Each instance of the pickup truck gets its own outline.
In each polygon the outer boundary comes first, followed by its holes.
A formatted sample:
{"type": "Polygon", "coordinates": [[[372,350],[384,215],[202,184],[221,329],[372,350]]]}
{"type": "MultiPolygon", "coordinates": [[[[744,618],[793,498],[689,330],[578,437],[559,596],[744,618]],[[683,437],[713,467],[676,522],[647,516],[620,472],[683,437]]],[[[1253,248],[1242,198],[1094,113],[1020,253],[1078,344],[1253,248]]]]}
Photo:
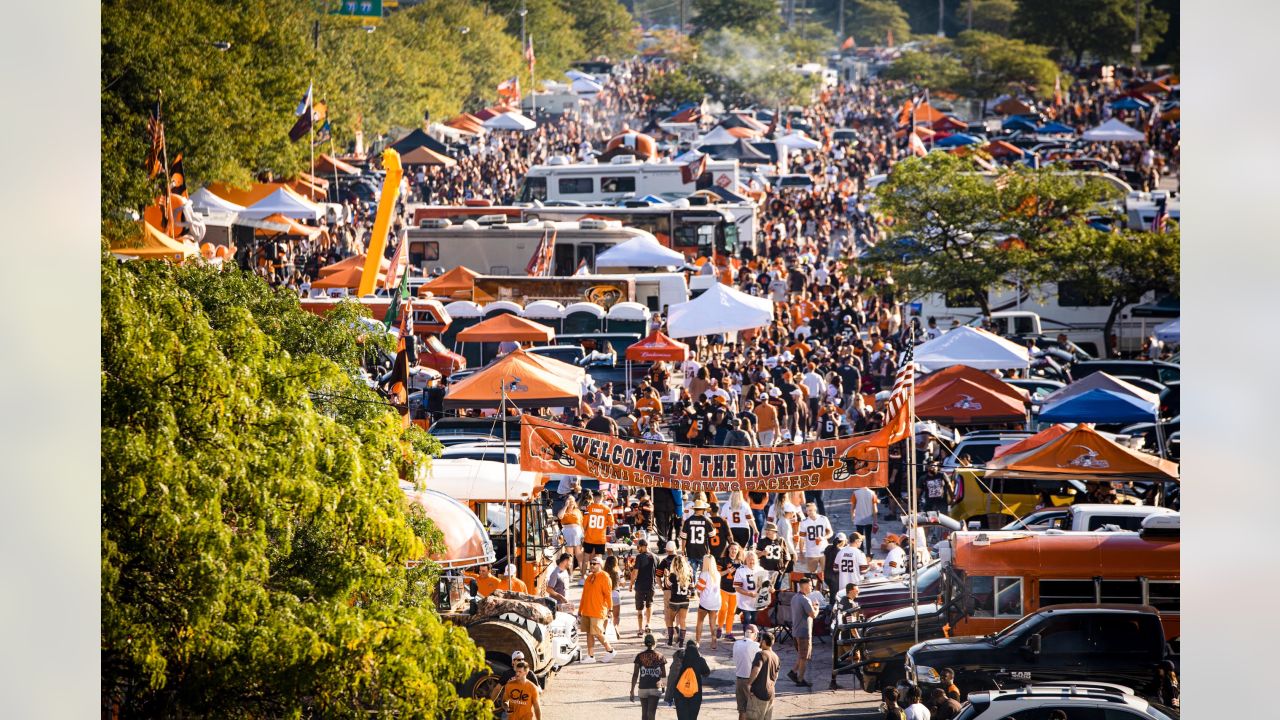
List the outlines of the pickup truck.
{"type": "Polygon", "coordinates": [[[1172,659],[1158,612],[1150,606],[1107,604],[1053,605],[1026,616],[999,633],[983,637],[961,637],[931,640],[916,644],[907,651],[905,662],[906,681],[923,687],[940,686],[942,668],[951,668],[962,695],[972,692],[1022,686],[1043,682],[1076,681],[1103,681],[1141,688],[1155,676],[1157,666],[1165,659],[1172,659]]]}
{"type": "Polygon", "coordinates": [[[1066,507],[1040,510],[1030,514],[1001,528],[1005,530],[1058,530],[1078,532],[1096,531],[1111,528],[1129,531],[1141,531],[1147,518],[1154,515],[1165,515],[1177,517],[1178,513],[1168,508],[1146,505],[1127,505],[1082,503],[1066,507]]]}

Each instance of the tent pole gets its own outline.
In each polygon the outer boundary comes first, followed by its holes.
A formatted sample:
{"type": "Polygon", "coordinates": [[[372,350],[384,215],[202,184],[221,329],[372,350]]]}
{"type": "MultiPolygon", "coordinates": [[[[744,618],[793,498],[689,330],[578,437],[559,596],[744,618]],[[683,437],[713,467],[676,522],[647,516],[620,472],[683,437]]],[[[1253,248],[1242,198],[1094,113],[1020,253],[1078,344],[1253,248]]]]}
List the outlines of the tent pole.
{"type": "Polygon", "coordinates": [[[507,416],[505,411],[506,397],[506,378],[501,379],[500,392],[500,401],[499,410],[502,426],[504,501],[506,516],[506,552],[508,565],[513,562],[513,548],[511,540],[511,527],[513,523],[511,511],[509,484],[507,416]]]}

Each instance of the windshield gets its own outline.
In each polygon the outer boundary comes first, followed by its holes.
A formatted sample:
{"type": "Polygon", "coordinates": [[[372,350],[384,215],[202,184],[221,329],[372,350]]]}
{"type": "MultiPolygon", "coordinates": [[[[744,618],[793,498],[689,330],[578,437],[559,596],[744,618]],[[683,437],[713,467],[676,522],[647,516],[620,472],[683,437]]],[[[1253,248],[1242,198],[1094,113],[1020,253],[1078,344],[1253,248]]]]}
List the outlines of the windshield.
{"type": "Polygon", "coordinates": [[[1034,620],[1038,621],[1039,617],[1034,614],[1025,616],[1003,630],[988,637],[994,642],[1002,646],[1006,646],[1014,642],[1021,633],[1024,627],[1034,620]]]}

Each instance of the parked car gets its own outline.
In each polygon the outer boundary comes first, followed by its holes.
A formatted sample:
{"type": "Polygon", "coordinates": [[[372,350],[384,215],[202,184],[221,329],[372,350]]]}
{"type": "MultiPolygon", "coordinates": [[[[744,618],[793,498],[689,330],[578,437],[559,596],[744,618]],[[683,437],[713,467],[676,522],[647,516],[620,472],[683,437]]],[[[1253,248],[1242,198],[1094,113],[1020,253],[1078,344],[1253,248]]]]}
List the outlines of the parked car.
{"type": "Polygon", "coordinates": [[[1065,384],[1060,381],[1038,378],[1030,379],[1004,379],[1005,383],[1024,389],[1029,393],[1033,404],[1038,404],[1043,401],[1045,397],[1063,388],[1065,384]]]}
{"type": "Polygon", "coordinates": [[[981,467],[991,460],[997,447],[1013,443],[1034,434],[1028,431],[980,431],[965,435],[942,464],[943,473],[952,473],[959,465],[959,458],[967,454],[972,465],[981,467]]]}
{"type": "Polygon", "coordinates": [[[1142,687],[1155,677],[1157,668],[1164,659],[1172,659],[1158,611],[1154,607],[1101,603],[1050,606],[1030,614],[994,635],[933,639],[913,646],[906,652],[905,669],[906,681],[927,688],[941,685],[940,669],[953,668],[957,686],[964,692],[1022,686],[1040,682],[1093,681],[1112,682],[1142,687]]]}
{"type": "Polygon", "coordinates": [[[1175,511],[1162,507],[1147,505],[1081,503],[1067,507],[1041,510],[1004,526],[1001,530],[1057,530],[1077,532],[1102,530],[1110,528],[1126,531],[1140,531],[1144,520],[1151,515],[1178,515],[1175,511]]]}
{"type": "Polygon", "coordinates": [[[1134,376],[1147,378],[1163,384],[1180,380],[1180,365],[1161,361],[1126,360],[1090,360],[1074,364],[1071,369],[1072,378],[1077,381],[1095,372],[1105,372],[1114,376],[1134,376]]]}
{"type": "Polygon", "coordinates": [[[580,365],[585,358],[586,354],[582,346],[574,344],[570,345],[557,345],[537,346],[529,348],[529,352],[549,357],[567,363],[575,365],[580,365]]]}
{"type": "Polygon", "coordinates": [[[1100,720],[1178,720],[1179,712],[1136,696],[1131,688],[1108,683],[1073,682],[1038,684],[1023,688],[971,693],[956,720],[1014,720],[1046,718],[1055,710],[1060,710],[1069,718],[1084,718],[1100,720]]]}
{"type": "Polygon", "coordinates": [[[833,131],[832,138],[835,141],[849,143],[857,141],[860,137],[859,131],[852,128],[840,128],[833,131]]]}
{"type": "MultiPolygon", "coordinates": [[[[438,438],[442,438],[448,435],[466,435],[489,441],[501,441],[503,423],[499,422],[493,418],[477,418],[445,417],[433,423],[430,429],[430,433],[438,438]]],[[[520,443],[520,422],[506,422],[508,442],[520,443]]]]}

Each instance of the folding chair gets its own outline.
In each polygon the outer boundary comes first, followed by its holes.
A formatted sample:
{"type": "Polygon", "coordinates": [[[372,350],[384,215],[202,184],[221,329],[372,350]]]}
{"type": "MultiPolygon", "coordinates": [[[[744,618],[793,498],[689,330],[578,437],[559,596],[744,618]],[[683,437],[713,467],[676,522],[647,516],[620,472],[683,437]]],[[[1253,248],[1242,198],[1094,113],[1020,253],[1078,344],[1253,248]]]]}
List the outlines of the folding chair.
{"type": "Polygon", "coordinates": [[[769,616],[775,632],[775,639],[779,642],[789,641],[793,638],[792,625],[791,600],[796,593],[789,590],[782,590],[775,593],[772,605],[769,610],[769,616]]]}

